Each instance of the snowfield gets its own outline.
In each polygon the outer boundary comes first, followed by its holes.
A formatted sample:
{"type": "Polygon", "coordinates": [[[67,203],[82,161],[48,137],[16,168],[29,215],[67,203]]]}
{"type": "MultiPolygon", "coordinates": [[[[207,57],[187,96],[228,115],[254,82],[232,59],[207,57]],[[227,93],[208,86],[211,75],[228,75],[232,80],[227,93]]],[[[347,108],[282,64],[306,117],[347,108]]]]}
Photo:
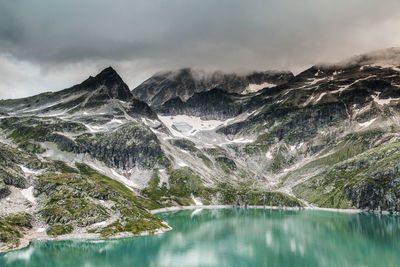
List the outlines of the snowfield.
{"type": "Polygon", "coordinates": [[[33,203],[35,202],[35,199],[33,195],[33,186],[30,186],[30,187],[26,189],[22,189],[21,192],[24,197],[29,201],[33,203]]]}
{"type": "Polygon", "coordinates": [[[271,88],[276,86],[276,85],[271,83],[265,82],[266,83],[258,84],[249,84],[243,92],[241,92],[241,94],[245,94],[254,93],[259,91],[265,88],[271,88]]]}
{"type": "Polygon", "coordinates": [[[161,122],[169,129],[173,136],[178,137],[183,137],[192,136],[201,131],[208,131],[213,130],[217,128],[222,125],[224,125],[225,121],[213,120],[203,120],[199,117],[185,115],[167,116],[158,115],[161,122]]]}

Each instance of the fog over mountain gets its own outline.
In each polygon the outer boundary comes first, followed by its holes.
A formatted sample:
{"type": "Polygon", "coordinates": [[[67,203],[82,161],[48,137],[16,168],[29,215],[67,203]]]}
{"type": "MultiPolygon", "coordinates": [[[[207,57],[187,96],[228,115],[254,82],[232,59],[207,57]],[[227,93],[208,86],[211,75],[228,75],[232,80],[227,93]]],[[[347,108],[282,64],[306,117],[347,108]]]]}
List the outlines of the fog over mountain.
{"type": "Polygon", "coordinates": [[[296,0],[274,1],[254,1],[224,0],[216,2],[212,0],[200,1],[126,1],[122,0],[110,1],[68,1],[61,3],[48,0],[29,1],[19,0],[15,1],[0,1],[0,98],[12,98],[23,97],[49,90],[58,90],[81,81],[89,74],[95,74],[111,64],[132,89],[156,72],[191,67],[208,70],[220,70],[226,72],[246,72],[256,70],[260,71],[274,69],[291,71],[295,74],[312,65],[323,62],[335,62],[353,55],[400,44],[400,36],[392,31],[400,26],[400,1],[388,0],[384,4],[371,0],[329,1],[296,0]]]}

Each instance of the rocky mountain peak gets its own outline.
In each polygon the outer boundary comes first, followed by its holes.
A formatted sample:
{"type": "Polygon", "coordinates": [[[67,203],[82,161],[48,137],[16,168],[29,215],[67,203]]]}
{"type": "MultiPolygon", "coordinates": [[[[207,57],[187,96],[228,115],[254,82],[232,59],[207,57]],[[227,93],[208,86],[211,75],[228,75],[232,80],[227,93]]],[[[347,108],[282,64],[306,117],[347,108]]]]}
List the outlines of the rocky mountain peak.
{"type": "Polygon", "coordinates": [[[91,76],[81,83],[60,91],[44,93],[31,97],[14,100],[5,100],[0,102],[0,112],[8,113],[11,112],[30,114],[47,113],[57,111],[58,113],[65,112],[72,113],[80,110],[84,108],[95,108],[104,107],[110,100],[115,99],[127,102],[131,101],[133,96],[129,88],[116,71],[111,67],[107,67],[95,76],[91,76]]]}
{"type": "Polygon", "coordinates": [[[116,75],[114,74],[118,75],[114,68],[111,67],[113,66],[110,66],[106,68],[101,71],[98,75],[116,75]]]}
{"type": "Polygon", "coordinates": [[[132,98],[132,94],[129,88],[116,71],[110,66],[101,71],[99,74],[94,77],[90,77],[80,85],[89,89],[94,90],[98,90],[98,92],[103,94],[109,98],[113,98],[121,100],[126,101],[132,98]]]}

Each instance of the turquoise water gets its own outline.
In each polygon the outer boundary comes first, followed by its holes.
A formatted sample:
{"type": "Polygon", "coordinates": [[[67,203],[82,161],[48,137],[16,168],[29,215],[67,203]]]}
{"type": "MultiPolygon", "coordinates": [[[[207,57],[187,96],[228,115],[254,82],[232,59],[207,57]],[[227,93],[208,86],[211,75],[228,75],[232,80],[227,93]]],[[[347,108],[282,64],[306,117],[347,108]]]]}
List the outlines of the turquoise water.
{"type": "Polygon", "coordinates": [[[208,210],[204,209],[162,213],[158,215],[169,223],[175,229],[162,235],[138,237],[109,240],[65,241],[37,241],[27,248],[21,250],[0,254],[0,266],[230,266],[341,266],[400,266],[400,216],[381,216],[369,214],[351,214],[304,210],[299,211],[279,210],[252,210],[234,209],[208,210]]]}

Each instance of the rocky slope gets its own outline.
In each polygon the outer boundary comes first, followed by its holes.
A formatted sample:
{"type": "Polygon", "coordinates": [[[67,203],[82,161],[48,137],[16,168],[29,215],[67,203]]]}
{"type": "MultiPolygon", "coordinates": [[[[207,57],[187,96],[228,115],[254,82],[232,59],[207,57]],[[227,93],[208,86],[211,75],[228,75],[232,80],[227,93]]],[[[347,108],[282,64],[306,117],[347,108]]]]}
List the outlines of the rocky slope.
{"type": "Polygon", "coordinates": [[[16,247],[21,237],[67,236],[72,234],[101,236],[105,237],[156,231],[169,228],[150,214],[149,210],[173,205],[224,204],[291,206],[316,206],[334,208],[355,208],[378,211],[400,212],[399,144],[400,140],[400,49],[391,49],[360,56],[335,64],[314,66],[297,75],[279,72],[255,73],[246,76],[222,74],[201,75],[188,69],[155,75],[131,92],[118,74],[111,68],[107,68],[98,75],[68,89],[22,99],[0,101],[0,220],[5,223],[0,226],[1,249],[16,247]]]}

